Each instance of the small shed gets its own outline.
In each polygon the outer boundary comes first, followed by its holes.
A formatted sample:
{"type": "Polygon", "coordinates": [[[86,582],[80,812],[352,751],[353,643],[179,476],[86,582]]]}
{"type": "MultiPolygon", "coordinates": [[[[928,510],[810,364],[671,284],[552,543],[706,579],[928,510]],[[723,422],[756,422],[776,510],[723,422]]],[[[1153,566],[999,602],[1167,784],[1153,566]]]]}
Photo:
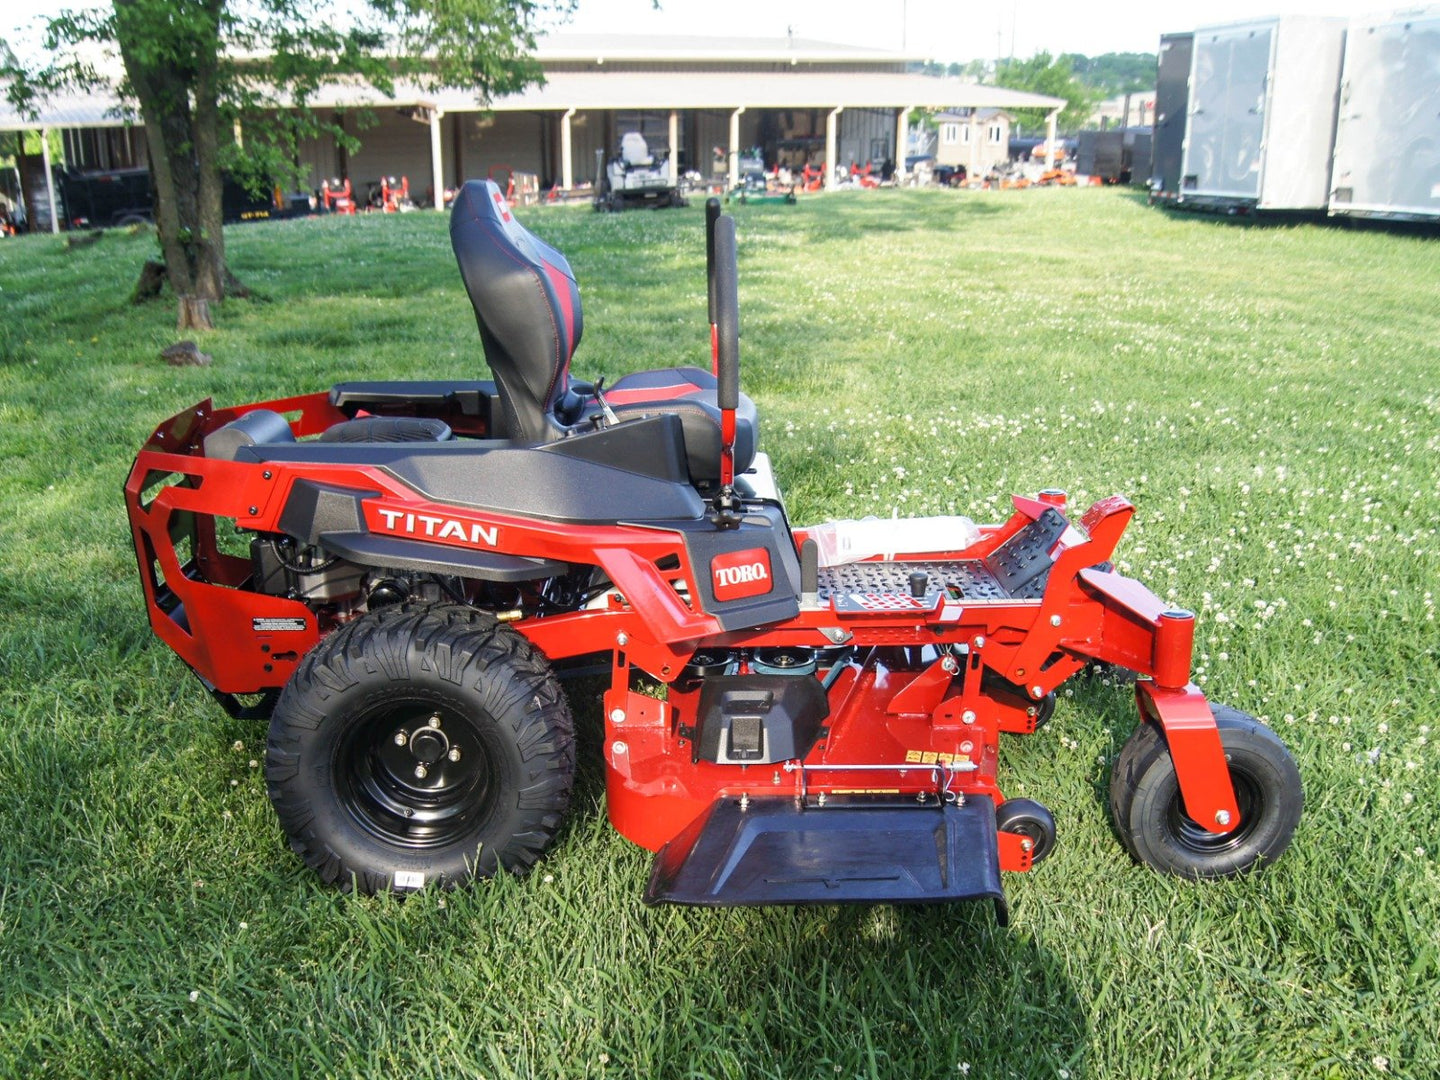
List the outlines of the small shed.
{"type": "Polygon", "coordinates": [[[937,165],[963,166],[971,177],[983,176],[1007,161],[1012,114],[998,108],[958,108],[939,113],[934,117],[938,127],[936,158],[937,165]]]}

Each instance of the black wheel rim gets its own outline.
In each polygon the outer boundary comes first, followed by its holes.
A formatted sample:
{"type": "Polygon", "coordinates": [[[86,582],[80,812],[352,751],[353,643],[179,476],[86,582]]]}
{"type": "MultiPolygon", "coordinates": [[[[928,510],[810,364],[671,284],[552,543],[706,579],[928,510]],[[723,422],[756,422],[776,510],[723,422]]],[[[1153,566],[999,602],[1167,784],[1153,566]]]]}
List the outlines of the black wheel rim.
{"type": "Polygon", "coordinates": [[[488,751],[477,724],[459,711],[419,700],[392,702],[368,710],[353,721],[338,746],[334,764],[336,787],[341,803],[363,829],[382,840],[414,849],[438,848],[472,835],[477,824],[485,820],[493,809],[500,786],[494,755],[488,751]]]}
{"type": "Polygon", "coordinates": [[[1033,845],[1031,853],[1032,863],[1038,863],[1048,855],[1053,845],[1053,836],[1041,822],[1033,819],[1024,818],[1005,826],[1007,831],[1017,833],[1030,839],[1033,845]]]}
{"type": "Polygon", "coordinates": [[[1168,812],[1169,828],[1180,844],[1192,852],[1208,855],[1223,854],[1241,847],[1257,829],[1265,803],[1262,789],[1256,779],[1247,772],[1232,768],[1230,774],[1241,822],[1233,829],[1223,833],[1212,833],[1186,814],[1178,789],[1168,812]]]}

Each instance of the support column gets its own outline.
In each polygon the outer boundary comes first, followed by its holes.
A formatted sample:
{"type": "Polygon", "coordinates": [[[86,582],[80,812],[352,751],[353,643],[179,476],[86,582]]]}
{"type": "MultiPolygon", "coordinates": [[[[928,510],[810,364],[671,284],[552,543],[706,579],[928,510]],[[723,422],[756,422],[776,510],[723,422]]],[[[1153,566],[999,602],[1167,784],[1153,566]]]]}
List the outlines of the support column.
{"type": "Polygon", "coordinates": [[[895,176],[897,183],[903,183],[906,178],[906,160],[908,148],[908,123],[913,107],[905,107],[899,111],[897,126],[895,162],[895,176]]]}
{"type": "Polygon", "coordinates": [[[673,185],[678,185],[679,176],[678,169],[679,125],[679,116],[678,111],[671,109],[669,116],[669,124],[668,135],[669,147],[668,168],[669,182],[673,185]]]}
{"type": "Polygon", "coordinates": [[[844,106],[834,108],[827,116],[826,123],[826,140],[824,190],[828,191],[833,190],[836,185],[837,125],[837,119],[844,110],[844,106]]]}
{"type": "Polygon", "coordinates": [[[728,181],[728,188],[732,189],[739,185],[739,118],[746,111],[746,107],[742,106],[732,112],[729,124],[729,151],[727,177],[728,181]]]}
{"type": "Polygon", "coordinates": [[[1055,146],[1057,135],[1057,128],[1059,109],[1055,109],[1048,114],[1046,121],[1047,128],[1046,143],[1047,147],[1046,160],[1046,171],[1053,169],[1055,160],[1055,146]]]}
{"type": "Polygon", "coordinates": [[[561,185],[563,190],[567,192],[574,187],[573,164],[572,129],[572,119],[577,110],[572,107],[563,113],[561,119],[561,185]]]}
{"type": "Polygon", "coordinates": [[[56,201],[55,186],[48,140],[49,128],[41,128],[41,139],[42,161],[44,172],[52,233],[59,233],[60,229],[56,201]]]}
{"type": "Polygon", "coordinates": [[[440,122],[444,114],[440,109],[431,107],[429,123],[430,133],[433,203],[434,209],[441,211],[445,210],[444,201],[444,181],[441,132],[440,122]]]}

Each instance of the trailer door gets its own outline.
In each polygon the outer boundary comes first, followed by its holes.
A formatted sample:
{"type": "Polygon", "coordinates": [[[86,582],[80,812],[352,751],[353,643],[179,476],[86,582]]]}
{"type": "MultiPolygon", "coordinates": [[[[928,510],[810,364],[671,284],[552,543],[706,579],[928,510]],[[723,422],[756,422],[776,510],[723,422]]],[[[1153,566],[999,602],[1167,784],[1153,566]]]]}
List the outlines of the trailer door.
{"type": "Polygon", "coordinates": [[[1331,213],[1366,213],[1430,219],[1440,217],[1440,14],[1435,9],[1420,18],[1376,17],[1352,28],[1348,36],[1333,172],[1331,213]]]}
{"type": "Polygon", "coordinates": [[[1190,93],[1190,110],[1181,197],[1216,197],[1243,200],[1258,200],[1260,192],[1268,83],[1275,26],[1271,24],[1196,33],[1190,93]]]}
{"type": "Polygon", "coordinates": [[[1189,82],[1192,64],[1194,33],[1162,35],[1158,57],[1153,166],[1151,173],[1151,189],[1173,198],[1179,193],[1188,108],[1189,82]]]}

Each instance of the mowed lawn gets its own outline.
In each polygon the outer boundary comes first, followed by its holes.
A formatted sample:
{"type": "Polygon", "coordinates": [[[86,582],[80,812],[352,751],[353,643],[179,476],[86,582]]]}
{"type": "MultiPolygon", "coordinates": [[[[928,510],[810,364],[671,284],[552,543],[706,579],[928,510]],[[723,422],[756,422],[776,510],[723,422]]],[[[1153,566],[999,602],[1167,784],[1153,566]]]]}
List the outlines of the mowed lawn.
{"type": "MultiPolygon", "coordinates": [[[[1111,830],[1104,801],[1110,765],[1137,718],[1126,688],[1077,680],[1044,731],[1006,743],[1000,784],[1056,811],[1061,845],[1034,874],[1008,876],[1013,923],[997,929],[990,906],[695,910],[641,905],[649,858],[605,823],[596,686],[570,683],[584,757],[570,824],[534,874],[455,894],[354,900],[324,888],[285,847],[261,782],[265,724],[229,719],[146,626],[119,489],[134,452],[157,422],[206,396],[226,405],[324,388],[339,379],[485,377],[478,335],[438,214],[242,226],[227,234],[233,267],[264,299],[227,303],[201,344],[213,367],[169,369],[157,353],[174,339],[172,302],[129,308],[124,300],[153,238],[112,234],[80,253],[45,235],[0,243],[0,1076],[682,1077],[1432,1077],[1440,1073],[1440,670],[1435,605],[1440,579],[1440,237],[1309,224],[1262,226],[1162,213],[1124,190],[854,192],[810,199],[794,207],[739,207],[744,388],[760,403],[763,434],[797,524],[838,516],[948,513],[1003,519],[1009,494],[1063,486],[1077,504],[1122,491],[1139,506],[1118,564],[1200,614],[1196,677],[1212,697],[1263,717],[1294,749],[1308,806],[1290,853],[1248,880],[1194,885],[1131,864],[1111,830]]],[[[520,210],[521,219],[571,257],[587,304],[576,373],[611,378],[638,368],[709,361],[700,209],[604,216],[577,209],[520,210]]]]}

